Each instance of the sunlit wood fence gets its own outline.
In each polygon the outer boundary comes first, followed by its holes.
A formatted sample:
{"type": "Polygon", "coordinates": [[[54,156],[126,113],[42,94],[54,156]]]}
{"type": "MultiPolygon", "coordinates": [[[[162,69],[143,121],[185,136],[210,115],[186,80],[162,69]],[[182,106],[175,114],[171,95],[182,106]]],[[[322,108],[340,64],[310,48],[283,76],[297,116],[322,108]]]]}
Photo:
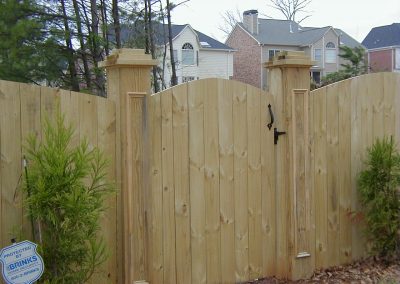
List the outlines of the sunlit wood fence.
{"type": "Polygon", "coordinates": [[[370,74],[351,79],[309,92],[309,68],[313,63],[301,53],[290,53],[269,63],[269,92],[238,82],[220,79],[208,79],[189,82],[150,96],[150,69],[156,63],[138,50],[120,50],[106,60],[108,99],[100,98],[89,95],[10,82],[0,81],[0,197],[1,243],[4,247],[22,229],[24,237],[29,238],[31,230],[21,202],[23,198],[20,188],[25,139],[30,132],[41,138],[44,116],[52,117],[58,107],[76,128],[74,144],[84,137],[105,152],[111,163],[109,177],[115,180],[120,192],[108,200],[109,208],[102,220],[102,227],[111,257],[97,273],[93,283],[132,283],[141,279],[153,283],[234,283],[273,275],[295,279],[310,276],[315,269],[347,263],[366,255],[365,242],[361,232],[362,222],[351,217],[360,209],[357,199],[357,175],[362,168],[366,150],[378,136],[392,135],[399,141],[399,105],[400,75],[392,73],[370,74]],[[276,131],[285,133],[274,139],[276,131]]]}

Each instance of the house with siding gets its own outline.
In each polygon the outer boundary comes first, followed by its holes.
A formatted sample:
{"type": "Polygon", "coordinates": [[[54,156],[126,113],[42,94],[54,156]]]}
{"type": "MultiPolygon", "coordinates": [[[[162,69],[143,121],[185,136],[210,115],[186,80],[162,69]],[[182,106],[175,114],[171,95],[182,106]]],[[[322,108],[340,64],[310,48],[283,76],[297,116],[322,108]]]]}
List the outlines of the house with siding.
{"type": "MultiPolygon", "coordinates": [[[[209,36],[194,29],[188,24],[182,25],[172,25],[172,43],[178,83],[182,83],[194,80],[208,78],[219,78],[230,79],[233,75],[233,57],[234,49],[220,42],[209,36]]],[[[157,57],[159,61],[159,74],[160,78],[164,76],[165,89],[171,86],[172,69],[170,58],[170,50],[168,38],[168,26],[161,24],[154,24],[154,37],[157,48],[157,57]]],[[[128,42],[132,38],[144,37],[143,30],[140,26],[135,28],[123,27],[121,31],[121,37],[123,42],[128,42]]]]}
{"type": "MultiPolygon", "coordinates": [[[[181,83],[193,80],[207,78],[219,78],[230,79],[233,75],[233,59],[234,49],[192,28],[188,23],[184,25],[172,25],[172,42],[178,82],[181,83]]],[[[160,65],[164,70],[164,82],[170,82],[172,73],[169,52],[166,53],[166,63],[164,67],[160,65]]],[[[168,51],[169,51],[169,42],[164,40],[168,51]]],[[[162,59],[159,63],[162,64],[162,59]]]]}
{"type": "Polygon", "coordinates": [[[368,60],[369,66],[369,72],[378,72],[383,71],[396,72],[400,72],[400,23],[394,23],[389,25],[374,27],[368,34],[362,43],[367,49],[368,60]]]}
{"type": "Polygon", "coordinates": [[[287,20],[267,19],[258,18],[258,10],[248,10],[243,13],[243,23],[237,23],[228,37],[225,44],[236,50],[233,56],[233,79],[247,83],[265,89],[267,86],[267,80],[268,72],[262,65],[269,60],[280,51],[303,51],[313,59],[317,64],[311,68],[310,75],[315,82],[319,83],[320,79],[330,73],[338,71],[341,68],[342,60],[339,56],[339,47],[343,44],[352,48],[362,45],[342,30],[330,26],[318,28],[314,27],[303,27],[295,22],[287,20]]]}

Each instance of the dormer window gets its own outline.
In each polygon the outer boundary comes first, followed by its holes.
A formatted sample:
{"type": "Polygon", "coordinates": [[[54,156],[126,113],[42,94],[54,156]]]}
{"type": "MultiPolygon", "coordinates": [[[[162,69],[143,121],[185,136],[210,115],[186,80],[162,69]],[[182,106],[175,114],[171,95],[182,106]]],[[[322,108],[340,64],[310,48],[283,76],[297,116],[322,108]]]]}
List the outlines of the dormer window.
{"type": "Polygon", "coordinates": [[[192,44],[188,43],[185,43],[182,47],[182,64],[185,65],[194,65],[195,61],[194,60],[194,50],[192,44]]]}
{"type": "Polygon", "coordinates": [[[328,42],[325,47],[326,47],[325,52],[325,62],[328,63],[336,63],[336,47],[334,43],[332,42],[328,42]]]}

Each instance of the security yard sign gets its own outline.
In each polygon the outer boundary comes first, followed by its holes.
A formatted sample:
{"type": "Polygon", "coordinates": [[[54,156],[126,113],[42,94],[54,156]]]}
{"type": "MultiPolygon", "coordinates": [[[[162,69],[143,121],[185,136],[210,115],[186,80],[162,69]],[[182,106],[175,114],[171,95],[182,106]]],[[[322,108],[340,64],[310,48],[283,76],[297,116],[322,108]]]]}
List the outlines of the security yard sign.
{"type": "Polygon", "coordinates": [[[36,251],[36,244],[26,240],[12,245],[7,247],[3,248],[0,253],[0,261],[2,264],[2,271],[3,277],[7,284],[29,284],[33,283],[39,279],[43,273],[44,269],[43,261],[39,254],[36,251]]]}

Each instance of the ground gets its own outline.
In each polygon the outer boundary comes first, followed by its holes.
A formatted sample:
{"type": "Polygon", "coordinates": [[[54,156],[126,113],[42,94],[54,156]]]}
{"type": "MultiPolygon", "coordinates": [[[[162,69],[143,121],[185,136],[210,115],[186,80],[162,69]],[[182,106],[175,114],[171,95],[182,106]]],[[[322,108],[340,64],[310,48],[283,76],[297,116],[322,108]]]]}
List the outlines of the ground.
{"type": "Polygon", "coordinates": [[[333,283],[331,284],[340,283],[376,283],[389,284],[400,283],[400,261],[393,261],[387,262],[378,258],[373,257],[348,265],[335,267],[328,269],[315,272],[312,278],[307,280],[292,281],[282,280],[278,280],[275,278],[267,278],[249,282],[247,284],[270,284],[293,283],[333,283]]]}

